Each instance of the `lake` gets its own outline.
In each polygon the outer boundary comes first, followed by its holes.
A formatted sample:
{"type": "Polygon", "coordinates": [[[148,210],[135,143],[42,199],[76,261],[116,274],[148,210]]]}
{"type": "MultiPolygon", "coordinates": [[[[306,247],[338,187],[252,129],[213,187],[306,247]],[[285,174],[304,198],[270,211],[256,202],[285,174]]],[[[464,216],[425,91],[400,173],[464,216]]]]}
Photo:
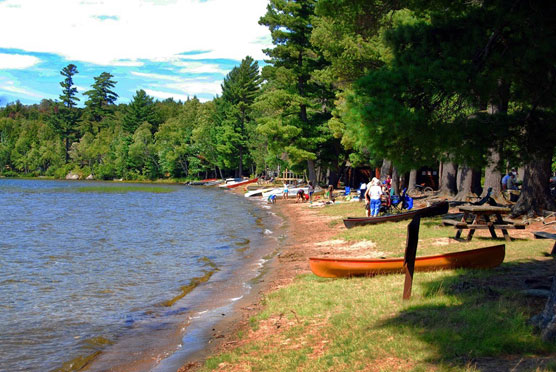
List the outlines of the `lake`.
{"type": "Polygon", "coordinates": [[[248,293],[267,260],[280,244],[279,219],[264,205],[220,189],[174,185],[7,179],[0,180],[0,370],[19,371],[74,370],[87,363],[92,371],[116,367],[122,370],[175,370],[190,354],[203,348],[212,328],[226,314],[233,311],[234,303],[248,293]]]}

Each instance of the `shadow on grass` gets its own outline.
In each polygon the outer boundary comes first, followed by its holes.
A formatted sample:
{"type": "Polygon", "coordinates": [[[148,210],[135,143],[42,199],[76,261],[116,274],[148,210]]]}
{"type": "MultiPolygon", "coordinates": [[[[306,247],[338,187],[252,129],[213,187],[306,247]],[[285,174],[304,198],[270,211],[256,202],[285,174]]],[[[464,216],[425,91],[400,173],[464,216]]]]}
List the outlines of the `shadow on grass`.
{"type": "MultiPolygon", "coordinates": [[[[461,367],[472,366],[479,371],[528,371],[537,368],[542,371],[555,370],[556,366],[556,345],[543,343],[528,323],[528,319],[533,315],[542,311],[547,298],[530,297],[520,292],[529,289],[550,289],[551,278],[556,271],[556,259],[508,263],[498,268],[486,271],[478,270],[458,271],[452,276],[419,284],[423,299],[408,302],[408,307],[396,317],[384,322],[380,325],[397,333],[409,334],[427,343],[435,352],[431,363],[461,367]],[[448,304],[435,302],[434,298],[441,294],[454,299],[448,304]]],[[[415,273],[414,282],[419,283],[419,273],[415,273]]]]}

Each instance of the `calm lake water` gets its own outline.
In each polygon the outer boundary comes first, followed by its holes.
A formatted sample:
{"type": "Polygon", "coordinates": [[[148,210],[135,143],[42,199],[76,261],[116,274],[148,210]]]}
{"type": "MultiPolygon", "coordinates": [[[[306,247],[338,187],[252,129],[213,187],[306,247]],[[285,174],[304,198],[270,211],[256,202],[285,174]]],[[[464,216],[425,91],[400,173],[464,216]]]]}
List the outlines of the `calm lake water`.
{"type": "Polygon", "coordinates": [[[250,290],[250,281],[258,275],[265,256],[276,248],[277,236],[273,231],[277,220],[268,209],[243,197],[215,188],[199,188],[177,185],[147,185],[93,182],[0,179],[0,371],[45,371],[76,367],[95,356],[91,370],[104,370],[113,366],[133,365],[136,370],[174,370],[190,352],[200,349],[218,318],[231,310],[232,304],[250,290]],[[194,286],[192,293],[182,296],[194,286]]]}

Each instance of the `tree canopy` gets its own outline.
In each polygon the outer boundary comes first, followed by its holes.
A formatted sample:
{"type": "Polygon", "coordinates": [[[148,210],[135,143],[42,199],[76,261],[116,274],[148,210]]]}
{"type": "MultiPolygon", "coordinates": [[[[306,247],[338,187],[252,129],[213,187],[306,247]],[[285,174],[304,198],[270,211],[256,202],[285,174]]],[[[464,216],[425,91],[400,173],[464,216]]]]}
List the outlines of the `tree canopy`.
{"type": "MultiPolygon", "coordinates": [[[[271,0],[259,23],[269,29],[273,45],[264,51],[269,58],[263,63],[247,56],[223,77],[221,95],[206,103],[193,97],[185,101],[156,100],[139,87],[130,102],[117,104],[115,75],[107,71],[94,78],[81,108],[73,78],[79,71],[72,63],[62,69],[60,101],[44,100],[36,105],[9,104],[0,109],[0,171],[4,174],[49,175],[62,178],[70,169],[81,174],[90,173],[99,178],[155,179],[161,177],[188,178],[216,176],[246,176],[288,168],[306,175],[315,182],[336,184],[338,178],[349,185],[348,170],[354,167],[374,168],[383,163],[392,165],[392,171],[407,176],[423,166],[448,169],[484,175],[485,186],[499,186],[500,176],[509,166],[524,166],[522,194],[513,212],[530,213],[556,208],[548,186],[549,175],[556,170],[555,154],[556,60],[556,6],[552,2],[435,0],[431,1],[271,0]]],[[[457,192],[471,190],[462,186],[457,192]]]]}

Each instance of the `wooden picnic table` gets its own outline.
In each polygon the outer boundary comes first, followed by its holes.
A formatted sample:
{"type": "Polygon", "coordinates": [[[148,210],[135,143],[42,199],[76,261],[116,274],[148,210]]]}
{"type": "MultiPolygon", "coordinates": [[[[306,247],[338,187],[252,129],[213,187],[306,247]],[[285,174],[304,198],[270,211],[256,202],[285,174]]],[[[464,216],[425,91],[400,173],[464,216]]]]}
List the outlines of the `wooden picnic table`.
{"type": "Polygon", "coordinates": [[[492,238],[497,238],[495,230],[497,229],[501,230],[506,241],[511,241],[511,238],[508,233],[507,229],[524,229],[526,225],[515,223],[512,221],[503,219],[503,216],[510,213],[511,209],[506,207],[486,206],[462,206],[458,209],[463,212],[463,216],[459,222],[457,221],[443,220],[444,225],[449,224],[454,225],[457,230],[455,238],[459,239],[464,229],[469,230],[466,240],[470,242],[476,229],[489,229],[492,238]],[[470,219],[473,221],[469,223],[470,219]]]}

